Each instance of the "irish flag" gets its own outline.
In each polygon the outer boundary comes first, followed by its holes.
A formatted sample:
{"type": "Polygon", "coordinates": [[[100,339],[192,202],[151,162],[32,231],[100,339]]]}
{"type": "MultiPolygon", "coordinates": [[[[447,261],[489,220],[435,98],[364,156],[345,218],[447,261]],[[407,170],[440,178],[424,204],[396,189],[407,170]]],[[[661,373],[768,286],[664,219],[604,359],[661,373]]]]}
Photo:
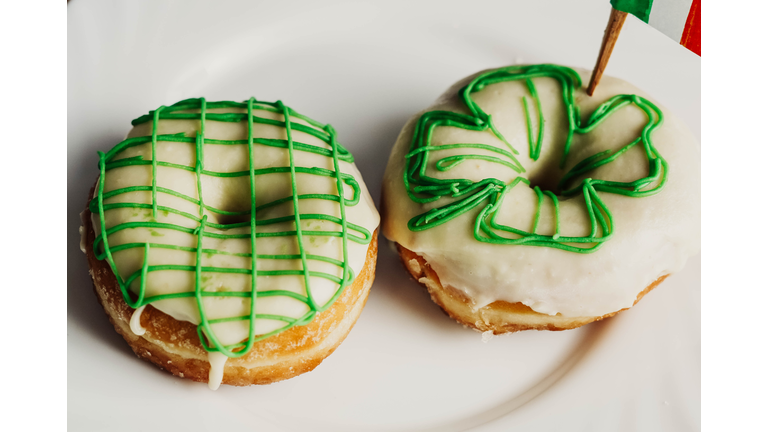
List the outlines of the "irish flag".
{"type": "Polygon", "coordinates": [[[629,13],[644,21],[701,57],[701,9],[700,0],[611,0],[611,5],[617,10],[629,13]]]}

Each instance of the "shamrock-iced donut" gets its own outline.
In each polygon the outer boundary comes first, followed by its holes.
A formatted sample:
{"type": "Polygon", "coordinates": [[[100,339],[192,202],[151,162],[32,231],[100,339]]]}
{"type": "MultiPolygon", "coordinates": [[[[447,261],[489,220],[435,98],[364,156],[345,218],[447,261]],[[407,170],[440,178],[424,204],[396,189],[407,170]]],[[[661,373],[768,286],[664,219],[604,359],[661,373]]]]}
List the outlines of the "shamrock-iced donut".
{"type": "Polygon", "coordinates": [[[98,299],[116,329],[139,356],[176,375],[216,387],[221,383],[235,385],[268,384],[312,370],[342,342],[361,313],[374,278],[379,216],[351,154],[338,143],[334,129],[297,112],[283,104],[251,100],[243,102],[208,102],[204,99],[188,99],[137,118],[127,138],[106,153],[99,153],[99,175],[83,215],[84,246],[98,299]]]}
{"type": "Polygon", "coordinates": [[[616,78],[604,77],[593,98],[586,95],[581,82],[590,72],[554,65],[511,66],[477,73],[453,85],[433,106],[407,121],[392,150],[382,185],[383,234],[397,246],[401,259],[412,276],[425,285],[433,300],[459,322],[478,330],[499,333],[529,329],[560,330],[578,327],[630,307],[669,275],[681,269],[689,257],[700,250],[700,157],[695,139],[682,123],[632,85],[616,78]]]}

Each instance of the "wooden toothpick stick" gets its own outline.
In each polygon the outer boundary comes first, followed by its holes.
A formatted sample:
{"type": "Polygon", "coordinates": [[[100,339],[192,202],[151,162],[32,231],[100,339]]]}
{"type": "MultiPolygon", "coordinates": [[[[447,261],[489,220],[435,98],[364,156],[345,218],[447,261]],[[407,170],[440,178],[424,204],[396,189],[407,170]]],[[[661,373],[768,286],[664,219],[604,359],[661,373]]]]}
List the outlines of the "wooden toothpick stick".
{"type": "Polygon", "coordinates": [[[627,15],[627,13],[612,8],[610,16],[604,35],[598,58],[594,69],[591,78],[587,91],[588,96],[592,96],[600,80],[605,69],[627,15]]]}

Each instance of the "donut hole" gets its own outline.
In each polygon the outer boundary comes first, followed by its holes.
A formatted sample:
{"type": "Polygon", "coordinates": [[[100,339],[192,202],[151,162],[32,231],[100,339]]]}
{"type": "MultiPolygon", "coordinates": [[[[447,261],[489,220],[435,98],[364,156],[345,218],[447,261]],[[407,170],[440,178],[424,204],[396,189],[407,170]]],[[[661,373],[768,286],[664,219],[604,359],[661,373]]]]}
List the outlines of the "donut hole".
{"type": "Polygon", "coordinates": [[[229,225],[247,222],[249,222],[251,217],[250,214],[246,215],[233,215],[217,214],[215,218],[215,222],[219,224],[225,225],[229,225]]]}
{"type": "Polygon", "coordinates": [[[543,191],[550,191],[557,195],[561,192],[558,184],[563,174],[563,172],[556,163],[548,163],[546,164],[542,164],[533,172],[528,176],[531,188],[537,187],[543,191]]]}

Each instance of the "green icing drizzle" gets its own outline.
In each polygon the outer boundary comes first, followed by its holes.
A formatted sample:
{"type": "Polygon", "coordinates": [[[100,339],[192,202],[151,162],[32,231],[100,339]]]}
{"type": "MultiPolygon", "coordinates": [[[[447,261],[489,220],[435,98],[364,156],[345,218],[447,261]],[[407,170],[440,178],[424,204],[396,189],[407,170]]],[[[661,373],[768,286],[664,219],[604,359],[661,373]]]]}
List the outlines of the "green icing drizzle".
{"type": "Polygon", "coordinates": [[[298,325],[306,325],[319,313],[330,307],[355,277],[348,260],[348,241],[368,245],[372,232],[347,220],[345,207],[357,205],[360,199],[360,186],[353,176],[340,171],[339,161],[354,163],[352,155],[337,142],[335,129],[296,112],[282,103],[257,101],[253,98],[243,103],[229,101],[209,102],[202,98],[181,101],[169,107],[163,106],[132,121],[133,125],[152,121],[152,136],[128,138],[106,153],[98,152],[100,176],[96,196],[89,203],[89,210],[99,217],[101,229],[94,241],[93,249],[98,259],[106,259],[115,274],[124,299],[130,307],[135,308],[160,300],[179,298],[194,298],[201,317],[197,332],[206,351],[217,351],[233,358],[245,355],[256,342],[298,325]],[[250,211],[236,212],[214,208],[203,203],[202,176],[229,177],[249,177],[251,206],[250,211]],[[215,172],[204,169],[203,157],[205,145],[248,145],[249,170],[238,172],[215,172]],[[129,243],[109,246],[109,236],[123,229],[149,228],[152,236],[164,236],[154,229],[174,230],[197,236],[196,248],[158,243],[129,243]],[[195,276],[194,290],[146,297],[146,284],[149,273],[164,270],[193,272],[195,276]],[[132,186],[104,192],[105,179],[108,172],[116,168],[137,165],[152,165],[152,186],[132,186]],[[258,176],[273,173],[290,173],[292,195],[256,206],[256,185],[258,176]],[[195,172],[198,199],[157,185],[157,167],[165,167],[195,172]],[[286,316],[256,313],[257,299],[272,296],[287,296],[303,302],[311,309],[299,319],[286,316]],[[250,299],[249,315],[214,319],[208,318],[203,301],[204,297],[242,297],[250,299]],[[157,142],[181,142],[196,146],[196,158],[194,167],[160,161],[157,157],[157,142]],[[206,293],[202,287],[214,273],[250,274],[251,288],[248,292],[219,291],[206,293]],[[206,120],[225,122],[248,122],[248,140],[218,140],[205,138],[206,120]],[[306,253],[303,236],[341,237],[344,260],[306,253]],[[249,319],[249,334],[247,340],[231,345],[222,344],[211,328],[212,324],[249,319]],[[338,194],[299,194],[296,179],[297,172],[335,179],[338,194]],[[283,276],[287,275],[302,276],[306,295],[283,290],[257,291],[258,276],[283,276]],[[268,237],[295,237],[299,248],[299,254],[257,255],[255,239],[268,237]],[[255,169],[256,145],[287,149],[290,166],[255,169]],[[142,268],[123,279],[114,262],[112,253],[133,248],[143,249],[144,257],[142,268]],[[195,253],[195,265],[149,265],[151,249],[169,249],[195,253]],[[122,208],[151,210],[151,220],[143,222],[124,222],[106,229],[105,212],[122,208]],[[194,139],[183,134],[157,134],[159,120],[196,120],[200,120],[200,129],[194,139]],[[223,239],[249,239],[252,253],[235,253],[203,248],[203,237],[223,239]],[[300,213],[299,202],[308,198],[339,202],[340,218],[325,214],[300,213]],[[324,278],[340,285],[326,305],[318,304],[311,293],[310,277],[324,278]],[[334,170],[295,166],[294,155],[296,151],[312,153],[333,159],[334,170]],[[204,256],[225,255],[250,258],[250,268],[236,268],[203,266],[202,260],[204,256]],[[171,195],[199,205],[198,215],[158,204],[158,194],[171,195]],[[302,270],[257,270],[257,259],[268,260],[301,260],[302,270]],[[253,123],[279,126],[286,130],[286,140],[253,137],[253,123]],[[138,191],[150,192],[152,203],[103,203],[107,198],[138,191]],[[268,219],[257,219],[260,211],[288,202],[292,203],[293,215],[268,219]],[[144,160],[142,156],[114,159],[123,150],[151,142],[152,160],[144,160]],[[270,319],[286,322],[283,327],[265,334],[257,335],[254,328],[255,319],[270,319]],[[331,263],[342,269],[343,278],[328,273],[309,270],[309,260],[331,263]],[[248,221],[225,224],[210,223],[204,211],[229,216],[248,216],[248,221]],[[299,131],[315,136],[327,144],[329,149],[294,141],[291,131],[299,131]],[[196,222],[196,229],[157,220],[158,211],[166,216],[172,213],[196,222]],[[317,224],[313,230],[302,230],[301,220],[331,222],[339,226],[339,230],[321,230],[317,224]],[[293,222],[296,230],[277,232],[257,232],[257,228],[284,222],[293,222]],[[208,232],[206,228],[226,230],[249,227],[248,234],[223,234],[208,232]],[[284,121],[258,117],[257,111],[266,111],[283,115],[284,121]],[[210,113],[215,108],[231,108],[246,109],[247,113],[210,113]],[[131,292],[129,288],[137,278],[140,284],[138,295],[131,292]],[[302,119],[314,127],[290,121],[290,117],[302,119]],[[352,189],[351,199],[344,195],[344,184],[352,189]],[[199,113],[179,112],[200,109],[199,113]]]}
{"type": "Polygon", "coordinates": [[[421,231],[443,224],[484,203],[474,223],[474,236],[479,241],[503,245],[523,245],[549,247],[580,253],[592,253],[613,236],[614,222],[610,210],[600,197],[599,193],[619,194],[631,197],[644,197],[658,193],[666,184],[668,164],[653,145],[651,137],[653,131],[663,123],[663,115],[660,109],[645,98],[635,95],[616,95],[604,102],[582,123],[578,107],[574,102],[574,91],[582,86],[580,77],[574,70],[560,65],[542,65],[505,67],[481,74],[459,91],[459,96],[471,114],[437,110],[424,113],[417,122],[409,151],[406,155],[406,166],[403,178],[410,199],[421,204],[431,203],[442,198],[456,198],[451,202],[413,217],[408,223],[409,230],[421,231]],[[648,120],[638,138],[615,152],[608,150],[592,155],[577,163],[561,177],[558,186],[563,197],[582,196],[590,222],[590,234],[582,237],[562,236],[560,230],[559,198],[551,191],[543,191],[534,186],[538,201],[531,232],[497,223],[498,211],[507,193],[520,183],[531,185],[523,176],[517,176],[509,185],[496,178],[488,178],[478,181],[458,178],[442,179],[427,175],[430,153],[459,148],[480,149],[496,153],[496,156],[471,154],[444,157],[433,163],[436,171],[445,172],[467,160],[480,160],[503,165],[523,174],[524,170],[516,157],[518,153],[495,127],[491,115],[483,111],[471,96],[489,85],[510,81],[524,81],[536,109],[539,134],[534,136],[533,113],[526,96],[522,98],[528,132],[529,156],[533,161],[540,157],[545,121],[539,96],[533,82],[534,78],[551,78],[557,80],[561,87],[568,120],[568,131],[560,163],[561,170],[565,165],[575,133],[586,134],[619,109],[633,105],[645,112],[648,120]],[[574,179],[614,160],[641,142],[649,164],[649,175],[629,183],[587,178],[572,186],[574,179]],[[501,140],[511,151],[485,144],[471,143],[431,145],[435,128],[448,126],[473,131],[486,131],[501,140]],[[542,204],[545,195],[552,200],[555,213],[555,233],[551,235],[537,234],[542,204]],[[517,236],[513,238],[500,235],[499,232],[517,236]]]}

